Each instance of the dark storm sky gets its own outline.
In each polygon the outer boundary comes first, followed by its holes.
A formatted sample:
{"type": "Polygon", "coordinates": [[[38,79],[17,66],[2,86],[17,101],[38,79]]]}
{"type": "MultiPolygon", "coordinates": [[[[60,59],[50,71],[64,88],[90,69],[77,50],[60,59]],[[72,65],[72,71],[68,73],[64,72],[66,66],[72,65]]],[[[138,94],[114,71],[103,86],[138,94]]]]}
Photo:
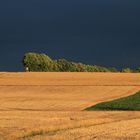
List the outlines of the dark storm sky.
{"type": "Polygon", "coordinates": [[[130,67],[134,68],[140,65],[140,0],[4,0],[0,2],[0,67],[0,71],[22,71],[23,69],[21,61],[23,56],[25,52],[37,52],[46,53],[55,59],[60,58],[65,58],[69,60],[78,61],[85,63],[93,64],[111,67],[112,66],[119,68],[126,67],[130,67]]]}

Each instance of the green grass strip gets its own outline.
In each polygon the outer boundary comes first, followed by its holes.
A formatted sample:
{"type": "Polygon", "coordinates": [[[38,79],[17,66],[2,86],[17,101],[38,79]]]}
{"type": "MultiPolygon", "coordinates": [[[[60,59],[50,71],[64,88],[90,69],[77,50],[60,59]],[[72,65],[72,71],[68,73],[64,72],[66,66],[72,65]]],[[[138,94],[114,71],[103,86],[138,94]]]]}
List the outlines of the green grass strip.
{"type": "Polygon", "coordinates": [[[86,108],[85,110],[91,111],[94,110],[108,110],[106,111],[112,110],[117,111],[117,110],[132,111],[140,111],[140,92],[137,92],[136,94],[126,97],[125,97],[111,101],[107,102],[103,102],[93,106],[86,108]]]}

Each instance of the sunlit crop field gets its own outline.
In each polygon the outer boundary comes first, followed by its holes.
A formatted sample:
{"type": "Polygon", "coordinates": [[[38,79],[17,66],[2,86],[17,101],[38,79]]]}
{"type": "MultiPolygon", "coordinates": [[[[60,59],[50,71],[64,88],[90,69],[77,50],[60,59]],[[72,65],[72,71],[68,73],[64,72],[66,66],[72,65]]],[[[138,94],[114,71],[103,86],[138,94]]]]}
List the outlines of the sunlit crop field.
{"type": "Polygon", "coordinates": [[[110,139],[140,139],[140,112],[104,111],[94,111],[92,112],[84,111],[84,109],[100,102],[107,101],[127,96],[135,93],[140,90],[140,74],[132,74],[110,73],[0,73],[0,140],[14,140],[18,139],[25,140],[75,140],[110,139]]]}

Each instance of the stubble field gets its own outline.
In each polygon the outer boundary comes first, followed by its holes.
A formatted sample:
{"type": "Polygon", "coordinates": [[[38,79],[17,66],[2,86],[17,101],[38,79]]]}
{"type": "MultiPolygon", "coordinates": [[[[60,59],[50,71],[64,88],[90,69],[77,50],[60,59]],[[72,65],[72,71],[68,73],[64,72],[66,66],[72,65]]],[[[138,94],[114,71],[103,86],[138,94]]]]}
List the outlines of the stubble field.
{"type": "Polygon", "coordinates": [[[127,96],[135,93],[140,90],[140,74],[132,74],[110,73],[0,73],[0,140],[17,140],[15,139],[24,140],[73,140],[112,139],[140,139],[140,112],[136,111],[135,112],[129,111],[92,111],[94,112],[83,111],[84,109],[93,105],[104,101],[108,101],[119,98],[127,96]]]}

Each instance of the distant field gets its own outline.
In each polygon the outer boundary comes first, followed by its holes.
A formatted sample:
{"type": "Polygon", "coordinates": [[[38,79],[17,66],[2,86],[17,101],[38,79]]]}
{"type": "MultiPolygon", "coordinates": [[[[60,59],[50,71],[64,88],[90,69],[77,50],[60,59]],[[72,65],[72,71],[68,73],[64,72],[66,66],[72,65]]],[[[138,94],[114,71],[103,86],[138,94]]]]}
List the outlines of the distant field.
{"type": "Polygon", "coordinates": [[[111,73],[0,73],[0,140],[13,140],[17,139],[32,140],[65,140],[66,138],[70,140],[81,139],[85,140],[96,139],[139,139],[140,137],[139,130],[140,132],[140,112],[123,112],[119,111],[115,112],[106,112],[102,111],[96,112],[81,111],[86,108],[101,102],[110,101],[119,98],[128,96],[133,94],[140,90],[140,74],[133,74],[111,73]]]}

